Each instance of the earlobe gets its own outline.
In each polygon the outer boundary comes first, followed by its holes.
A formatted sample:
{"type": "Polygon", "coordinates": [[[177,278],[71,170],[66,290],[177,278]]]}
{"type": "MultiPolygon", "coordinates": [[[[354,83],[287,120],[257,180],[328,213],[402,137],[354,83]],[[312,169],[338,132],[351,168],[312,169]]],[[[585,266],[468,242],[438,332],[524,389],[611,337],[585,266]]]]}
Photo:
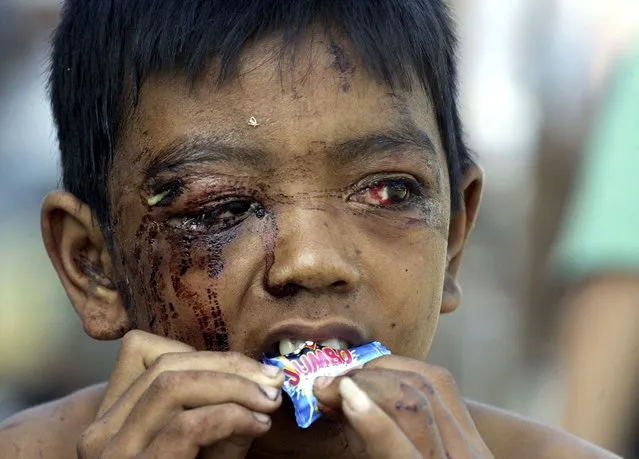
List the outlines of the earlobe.
{"type": "Polygon", "coordinates": [[[86,333],[96,339],[106,340],[119,338],[131,328],[129,317],[115,286],[111,258],[99,226],[88,206],[73,195],[62,191],[56,191],[49,194],[44,200],[41,215],[42,234],[46,250],[74,308],[82,321],[86,333]]]}
{"type": "Polygon", "coordinates": [[[452,216],[449,230],[447,262],[443,291],[441,313],[453,312],[461,303],[461,289],[458,279],[458,273],[465,245],[475,223],[480,204],[483,186],[483,172],[479,166],[472,164],[467,169],[462,179],[461,186],[462,199],[461,207],[456,214],[452,216]]]}

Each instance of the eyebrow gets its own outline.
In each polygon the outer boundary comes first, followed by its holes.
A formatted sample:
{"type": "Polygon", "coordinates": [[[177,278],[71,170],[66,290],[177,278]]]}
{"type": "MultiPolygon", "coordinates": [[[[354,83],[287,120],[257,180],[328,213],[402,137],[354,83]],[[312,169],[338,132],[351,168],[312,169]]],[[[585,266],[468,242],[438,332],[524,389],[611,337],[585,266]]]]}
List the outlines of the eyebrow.
{"type": "Polygon", "coordinates": [[[383,155],[401,152],[414,152],[430,163],[432,159],[436,157],[436,151],[430,136],[416,125],[412,119],[403,116],[397,126],[393,129],[387,131],[371,133],[359,138],[347,140],[330,147],[333,159],[336,164],[342,167],[356,162],[367,161],[383,155]]]}
{"type": "Polygon", "coordinates": [[[265,169],[271,165],[270,157],[265,151],[258,148],[250,148],[233,144],[216,136],[186,136],[175,138],[170,144],[155,152],[154,156],[145,169],[145,180],[149,181],[164,171],[172,171],[190,164],[216,163],[236,165],[243,164],[258,170],[265,169]]]}
{"type": "MultiPolygon", "coordinates": [[[[165,147],[157,151],[145,170],[145,181],[149,181],[164,171],[172,171],[190,164],[215,163],[236,166],[240,164],[255,170],[264,172],[273,170],[273,155],[263,149],[234,145],[225,140],[215,136],[190,136],[177,138],[165,147]]],[[[435,147],[429,135],[415,124],[412,118],[402,116],[398,124],[390,130],[370,133],[358,138],[346,140],[333,145],[326,145],[331,161],[338,167],[344,167],[358,162],[369,161],[389,154],[401,152],[414,152],[429,164],[436,155],[435,147]]]]}

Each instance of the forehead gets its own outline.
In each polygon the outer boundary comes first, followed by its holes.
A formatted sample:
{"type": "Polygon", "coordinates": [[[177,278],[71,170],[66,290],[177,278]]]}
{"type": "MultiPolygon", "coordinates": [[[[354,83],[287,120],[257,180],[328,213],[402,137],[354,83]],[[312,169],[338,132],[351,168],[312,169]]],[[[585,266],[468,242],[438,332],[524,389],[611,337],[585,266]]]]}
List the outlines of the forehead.
{"type": "Polygon", "coordinates": [[[431,100],[415,81],[413,92],[395,90],[370,78],[346,40],[331,39],[316,32],[290,50],[282,50],[281,39],[276,36],[262,40],[246,48],[241,55],[235,74],[222,86],[216,84],[218,71],[215,61],[193,82],[178,74],[153,76],[142,85],[138,104],[124,134],[121,151],[151,162],[153,154],[180,138],[213,136],[227,143],[285,153],[304,153],[314,143],[331,144],[375,132],[391,129],[406,122],[412,123],[428,135],[442,164],[444,156],[431,100]]]}

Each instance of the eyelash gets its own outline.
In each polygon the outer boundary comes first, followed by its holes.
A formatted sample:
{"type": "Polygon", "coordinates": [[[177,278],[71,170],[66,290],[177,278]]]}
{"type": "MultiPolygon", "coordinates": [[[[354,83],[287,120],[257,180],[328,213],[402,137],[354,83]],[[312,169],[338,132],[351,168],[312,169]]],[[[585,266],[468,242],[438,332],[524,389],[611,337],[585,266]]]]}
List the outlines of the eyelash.
{"type": "Polygon", "coordinates": [[[232,228],[248,218],[253,214],[259,218],[265,217],[265,208],[258,202],[248,198],[233,198],[231,197],[222,202],[218,202],[213,208],[199,213],[195,215],[176,217],[175,221],[178,225],[195,231],[201,228],[212,229],[218,231],[223,231],[232,228]],[[236,214],[228,216],[222,216],[227,212],[232,212],[240,210],[240,214],[236,214]],[[237,207],[238,204],[243,207],[237,207]]]}

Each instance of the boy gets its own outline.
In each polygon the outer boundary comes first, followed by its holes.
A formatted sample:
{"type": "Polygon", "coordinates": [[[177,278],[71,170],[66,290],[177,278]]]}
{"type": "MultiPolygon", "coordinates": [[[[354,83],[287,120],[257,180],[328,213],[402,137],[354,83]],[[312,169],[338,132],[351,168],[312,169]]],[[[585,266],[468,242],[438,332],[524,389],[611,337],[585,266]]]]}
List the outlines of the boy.
{"type": "Polygon", "coordinates": [[[84,458],[265,458],[269,457],[594,458],[613,456],[568,436],[499,411],[462,400],[449,373],[424,363],[441,312],[453,311],[461,301],[456,276],[481,195],[482,175],[464,147],[455,101],[454,37],[443,1],[215,0],[68,0],[54,44],[50,93],[61,146],[65,191],[51,193],[43,203],[42,228],[46,248],[87,334],[95,339],[123,339],[121,351],[109,382],[7,419],[0,434],[0,450],[11,457],[84,458]],[[289,349],[294,340],[330,341],[345,348],[378,339],[394,353],[344,377],[316,380],[314,392],[327,414],[305,431],[295,427],[289,399],[281,395],[282,373],[257,361],[263,352],[289,349]]]}

